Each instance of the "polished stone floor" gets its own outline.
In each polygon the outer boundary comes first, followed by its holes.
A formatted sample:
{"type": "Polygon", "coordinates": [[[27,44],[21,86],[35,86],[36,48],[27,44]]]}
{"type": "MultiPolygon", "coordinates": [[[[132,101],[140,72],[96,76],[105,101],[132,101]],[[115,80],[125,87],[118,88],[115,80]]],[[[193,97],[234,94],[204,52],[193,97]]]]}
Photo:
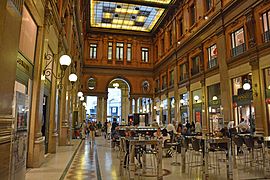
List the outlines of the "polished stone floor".
{"type": "MultiPolygon", "coordinates": [[[[58,152],[46,161],[41,168],[33,169],[27,172],[26,177],[27,180],[37,179],[56,180],[60,179],[73,180],[82,180],[86,179],[101,180],[122,180],[129,179],[128,173],[125,169],[123,176],[120,176],[119,157],[118,151],[111,148],[110,141],[106,140],[102,137],[97,137],[93,143],[91,143],[87,140],[84,141],[79,145],[78,139],[73,146],[65,149],[60,157],[58,152]],[[73,157],[73,154],[77,150],[73,157]]],[[[195,168],[186,173],[182,173],[181,166],[172,166],[171,164],[174,160],[174,158],[163,158],[163,168],[164,180],[172,180],[176,179],[191,180],[198,180],[202,179],[202,172],[200,168],[195,168]]],[[[269,178],[264,178],[261,168],[252,167],[244,168],[240,166],[238,168],[233,170],[233,179],[238,180],[267,179],[269,178]]],[[[226,180],[226,164],[222,163],[220,172],[210,170],[209,177],[210,180],[226,180]]],[[[157,179],[151,176],[136,176],[136,179],[157,179]]],[[[178,158],[180,161],[180,154],[178,158]]],[[[138,172],[136,173],[140,174],[142,173],[138,172]]]]}

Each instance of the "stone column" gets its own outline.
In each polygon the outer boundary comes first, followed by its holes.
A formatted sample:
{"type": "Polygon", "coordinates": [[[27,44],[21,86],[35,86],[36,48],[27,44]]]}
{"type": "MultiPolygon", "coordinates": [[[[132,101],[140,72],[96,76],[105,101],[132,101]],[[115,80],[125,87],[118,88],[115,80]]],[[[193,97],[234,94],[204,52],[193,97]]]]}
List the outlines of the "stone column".
{"type": "Polygon", "coordinates": [[[97,121],[101,121],[102,119],[102,108],[103,110],[102,105],[102,98],[104,97],[98,96],[97,99],[97,118],[96,116],[97,120],[97,121]]]}
{"type": "Polygon", "coordinates": [[[129,114],[132,114],[133,112],[133,105],[132,107],[133,98],[131,96],[129,99],[129,114]]]}
{"type": "Polygon", "coordinates": [[[174,72],[174,96],[175,102],[174,106],[175,120],[176,121],[179,123],[181,121],[180,114],[180,105],[179,107],[180,101],[180,95],[178,93],[178,84],[177,80],[178,70],[177,65],[175,65],[174,70],[175,74],[174,72]]]}
{"type": "Polygon", "coordinates": [[[169,96],[167,99],[168,104],[167,102],[167,106],[168,118],[167,116],[168,120],[168,124],[171,123],[171,99],[169,96]]]}
{"type": "Polygon", "coordinates": [[[202,100],[202,131],[203,133],[207,133],[208,132],[208,128],[209,126],[208,127],[209,120],[207,119],[207,115],[206,111],[207,113],[206,98],[207,97],[206,94],[207,92],[205,84],[205,80],[203,80],[205,79],[201,80],[201,86],[202,98],[201,96],[202,100]]]}
{"type": "MultiPolygon", "coordinates": [[[[68,122],[68,116],[67,112],[68,110],[68,106],[67,102],[68,98],[65,90],[63,89],[61,89],[60,104],[60,127],[59,140],[59,144],[60,146],[64,146],[67,145],[68,141],[67,142],[68,132],[68,127],[69,129],[68,122]]],[[[63,79],[63,87],[66,86],[66,74],[65,77],[63,79]]]]}
{"type": "Polygon", "coordinates": [[[227,51],[226,43],[226,39],[224,29],[219,29],[217,32],[217,37],[218,35],[217,41],[218,61],[220,77],[220,81],[221,99],[221,104],[223,108],[224,125],[225,127],[230,120],[231,120],[232,116],[232,97],[230,94],[231,89],[230,88],[230,79],[228,73],[228,69],[226,57],[226,49],[227,51]]]}
{"type": "Polygon", "coordinates": [[[134,98],[135,102],[135,108],[134,113],[138,113],[138,98],[136,97],[134,98]]]}
{"type": "Polygon", "coordinates": [[[262,87],[263,87],[260,80],[262,78],[260,77],[259,60],[257,56],[255,57],[251,57],[250,59],[250,63],[252,71],[252,84],[253,102],[255,110],[255,128],[256,134],[265,134],[263,133],[267,132],[267,128],[265,128],[265,132],[263,125],[267,123],[267,119],[265,118],[264,109],[264,105],[263,107],[264,100],[262,99],[261,88],[262,87]]]}
{"type": "Polygon", "coordinates": [[[121,98],[121,108],[122,106],[121,113],[121,118],[124,119],[125,119],[125,122],[127,120],[129,112],[129,107],[128,92],[128,87],[125,87],[121,88],[122,95],[121,98]]]}
{"type": "Polygon", "coordinates": [[[39,45],[36,49],[36,56],[34,56],[38,59],[35,61],[35,74],[33,82],[31,111],[30,124],[29,135],[28,156],[27,166],[30,167],[38,167],[42,164],[44,160],[45,148],[44,144],[45,138],[41,136],[43,135],[41,133],[42,119],[43,97],[44,91],[44,81],[41,81],[42,68],[43,56],[43,45],[41,48],[41,46],[44,42],[44,37],[46,36],[43,36],[44,30],[41,26],[38,29],[37,45],[39,45]]]}
{"type": "Polygon", "coordinates": [[[104,97],[103,106],[103,117],[102,122],[104,123],[107,119],[107,97],[108,96],[104,97]]]}

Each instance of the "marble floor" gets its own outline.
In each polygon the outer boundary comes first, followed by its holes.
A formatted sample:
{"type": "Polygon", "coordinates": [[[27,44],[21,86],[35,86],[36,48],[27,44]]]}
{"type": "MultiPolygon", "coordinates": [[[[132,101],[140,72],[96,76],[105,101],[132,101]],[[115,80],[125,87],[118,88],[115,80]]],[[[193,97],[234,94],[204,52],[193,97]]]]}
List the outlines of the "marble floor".
{"type": "MultiPolygon", "coordinates": [[[[65,155],[58,152],[55,156],[48,159],[46,163],[43,164],[41,168],[32,169],[26,173],[26,180],[38,179],[51,180],[57,179],[74,180],[82,180],[86,179],[97,180],[124,180],[129,179],[129,173],[125,170],[123,175],[120,176],[120,163],[118,151],[112,148],[109,140],[106,140],[102,137],[97,137],[93,143],[91,143],[87,140],[84,141],[78,146],[74,145],[67,150],[65,155]],[[77,148],[76,154],[72,155],[77,148]]],[[[170,180],[178,179],[189,180],[198,180],[202,179],[202,172],[200,168],[195,168],[190,171],[183,174],[181,170],[182,166],[172,166],[171,164],[174,160],[173,156],[172,158],[163,158],[163,180],[170,180]]],[[[238,180],[245,180],[270,179],[263,176],[262,169],[258,168],[244,168],[240,167],[237,169],[233,169],[233,179],[238,180]]],[[[209,180],[226,180],[226,167],[225,163],[221,167],[220,172],[209,171],[209,180]]],[[[151,180],[156,178],[149,176],[136,176],[136,179],[142,179],[151,180]]],[[[180,154],[178,157],[180,161],[180,154]]],[[[138,174],[142,174],[139,171],[138,174]]],[[[77,145],[79,144],[76,140],[77,145]]]]}

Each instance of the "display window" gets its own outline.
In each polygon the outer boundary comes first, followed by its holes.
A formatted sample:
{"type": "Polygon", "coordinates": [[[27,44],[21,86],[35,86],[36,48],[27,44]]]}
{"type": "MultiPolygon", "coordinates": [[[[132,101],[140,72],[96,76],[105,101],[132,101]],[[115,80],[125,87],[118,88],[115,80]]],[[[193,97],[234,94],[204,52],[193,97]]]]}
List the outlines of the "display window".
{"type": "Polygon", "coordinates": [[[264,69],[264,79],[265,87],[264,85],[265,89],[265,101],[266,105],[267,121],[268,127],[267,125],[268,129],[268,134],[270,131],[270,68],[266,68],[268,69],[264,69]]]}
{"type": "Polygon", "coordinates": [[[192,94],[193,105],[192,106],[193,119],[194,123],[198,122],[202,123],[202,91],[200,88],[199,90],[193,91],[192,94]]]}
{"type": "Polygon", "coordinates": [[[253,102],[252,87],[252,73],[250,73],[245,75],[232,79],[233,103],[233,112],[235,121],[235,125],[238,125],[241,121],[241,119],[245,120],[248,125],[249,125],[251,130],[254,130],[255,126],[255,114],[253,102]]]}
{"type": "Polygon", "coordinates": [[[220,84],[215,84],[207,87],[208,93],[208,112],[209,124],[208,122],[209,127],[208,128],[210,132],[213,132],[218,131],[224,127],[224,122],[221,110],[221,100],[220,84]]]}
{"type": "Polygon", "coordinates": [[[180,112],[181,120],[182,124],[185,124],[188,120],[189,122],[189,92],[187,92],[185,93],[180,95],[180,112]]]}

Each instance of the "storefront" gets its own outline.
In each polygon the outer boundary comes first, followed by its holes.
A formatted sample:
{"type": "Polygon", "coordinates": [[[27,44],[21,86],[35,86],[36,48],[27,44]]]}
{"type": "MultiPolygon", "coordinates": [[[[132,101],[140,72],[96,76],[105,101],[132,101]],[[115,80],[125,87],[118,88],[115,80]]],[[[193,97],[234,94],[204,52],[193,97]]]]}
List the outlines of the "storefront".
{"type": "Polygon", "coordinates": [[[235,123],[235,125],[238,125],[241,121],[241,119],[244,119],[249,125],[252,130],[254,130],[255,126],[254,122],[255,114],[253,102],[252,87],[252,74],[250,73],[245,75],[232,79],[233,100],[233,112],[235,123]]]}
{"type": "Polygon", "coordinates": [[[192,108],[192,114],[193,120],[192,120],[194,123],[199,122],[202,124],[202,90],[200,89],[198,90],[192,91],[192,103],[193,101],[192,108]]]}
{"type": "Polygon", "coordinates": [[[168,124],[168,100],[166,99],[164,100],[162,100],[160,107],[162,107],[162,123],[163,125],[168,124]]]}
{"type": "Polygon", "coordinates": [[[189,121],[189,92],[187,92],[185,93],[180,95],[180,111],[181,123],[184,124],[188,121],[189,121]]]}
{"type": "Polygon", "coordinates": [[[270,68],[266,68],[265,70],[264,68],[264,81],[265,87],[264,85],[265,89],[265,99],[266,107],[266,111],[267,117],[266,115],[267,121],[268,132],[270,132],[270,68]]]}
{"type": "Polygon", "coordinates": [[[209,131],[212,132],[218,131],[222,128],[224,127],[224,122],[222,114],[221,99],[220,85],[219,83],[207,87],[208,97],[208,117],[209,121],[208,126],[209,131]]]}

